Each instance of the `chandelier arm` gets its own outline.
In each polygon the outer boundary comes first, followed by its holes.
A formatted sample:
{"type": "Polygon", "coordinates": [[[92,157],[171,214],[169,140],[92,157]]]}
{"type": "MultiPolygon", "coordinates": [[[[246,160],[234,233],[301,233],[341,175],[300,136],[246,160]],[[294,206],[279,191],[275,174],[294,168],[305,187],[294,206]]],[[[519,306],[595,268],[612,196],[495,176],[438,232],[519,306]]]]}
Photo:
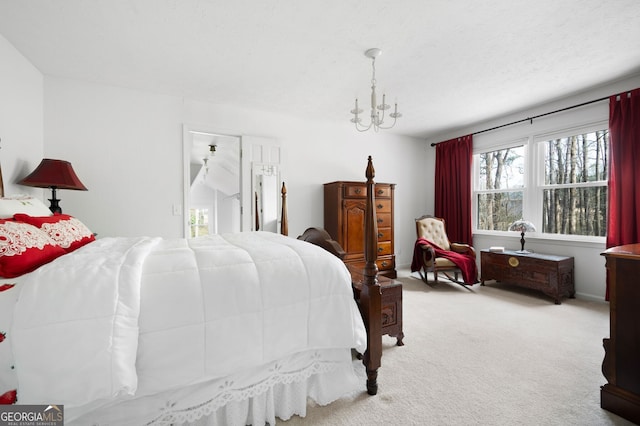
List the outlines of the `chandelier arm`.
{"type": "Polygon", "coordinates": [[[373,123],[371,122],[367,127],[363,127],[362,130],[359,126],[357,122],[356,124],[356,129],[360,132],[365,132],[369,130],[372,127],[373,123]]]}
{"type": "Polygon", "coordinates": [[[396,123],[396,119],[394,119],[393,123],[391,125],[387,126],[381,126],[383,125],[377,126],[381,129],[385,129],[384,130],[390,129],[394,127],[396,123]]]}

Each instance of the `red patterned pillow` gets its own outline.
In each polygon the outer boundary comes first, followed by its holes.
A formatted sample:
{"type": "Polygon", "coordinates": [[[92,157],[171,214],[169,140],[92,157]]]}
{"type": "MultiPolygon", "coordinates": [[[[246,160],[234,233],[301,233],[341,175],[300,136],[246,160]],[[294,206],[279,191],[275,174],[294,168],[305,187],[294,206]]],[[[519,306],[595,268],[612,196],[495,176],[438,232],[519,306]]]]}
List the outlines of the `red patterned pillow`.
{"type": "Polygon", "coordinates": [[[50,216],[35,217],[24,214],[15,214],[14,219],[18,221],[27,223],[41,229],[61,247],[67,252],[71,252],[86,244],[95,240],[93,233],[78,219],[69,215],[63,214],[57,214],[50,216]]]}
{"type": "Polygon", "coordinates": [[[12,220],[0,220],[0,277],[13,278],[32,271],[45,264],[66,253],[63,249],[56,244],[48,235],[39,229],[26,223],[17,222],[12,220]]]}

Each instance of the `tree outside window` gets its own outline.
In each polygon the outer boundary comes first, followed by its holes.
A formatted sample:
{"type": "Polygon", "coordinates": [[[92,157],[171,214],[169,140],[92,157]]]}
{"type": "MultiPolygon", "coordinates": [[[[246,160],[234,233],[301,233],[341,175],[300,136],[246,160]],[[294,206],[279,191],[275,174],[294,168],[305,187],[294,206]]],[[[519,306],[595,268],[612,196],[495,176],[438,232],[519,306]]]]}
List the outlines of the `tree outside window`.
{"type": "Polygon", "coordinates": [[[525,181],[525,146],[522,145],[479,154],[476,158],[479,173],[477,181],[477,229],[492,230],[506,231],[512,222],[522,217],[525,181]]]}
{"type": "Polygon", "coordinates": [[[546,233],[595,236],[606,236],[607,200],[608,156],[609,134],[608,130],[599,130],[591,133],[584,133],[540,142],[544,147],[544,174],[542,220],[542,232],[546,233]]]}

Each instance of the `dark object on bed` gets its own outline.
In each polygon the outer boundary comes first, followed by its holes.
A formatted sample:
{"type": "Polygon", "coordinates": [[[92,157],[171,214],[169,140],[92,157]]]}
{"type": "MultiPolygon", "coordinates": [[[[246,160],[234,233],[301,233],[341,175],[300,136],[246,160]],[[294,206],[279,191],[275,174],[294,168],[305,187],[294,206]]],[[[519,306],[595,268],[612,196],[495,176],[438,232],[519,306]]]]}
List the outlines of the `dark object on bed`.
{"type": "Polygon", "coordinates": [[[327,231],[321,228],[316,228],[312,227],[305,230],[303,234],[297,237],[297,239],[309,242],[313,244],[321,247],[333,254],[342,260],[345,255],[343,248],[334,240],[330,236],[327,231]]]}

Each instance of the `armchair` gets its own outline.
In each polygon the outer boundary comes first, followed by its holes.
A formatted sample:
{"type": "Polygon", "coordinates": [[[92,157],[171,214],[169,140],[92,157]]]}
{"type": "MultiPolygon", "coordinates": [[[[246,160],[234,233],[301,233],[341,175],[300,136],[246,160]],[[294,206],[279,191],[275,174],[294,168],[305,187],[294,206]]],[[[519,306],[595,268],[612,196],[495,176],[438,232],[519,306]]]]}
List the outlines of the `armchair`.
{"type": "Polygon", "coordinates": [[[450,280],[463,286],[472,285],[478,282],[477,274],[476,253],[474,248],[468,244],[450,242],[446,230],[444,219],[425,215],[415,220],[417,238],[414,248],[414,253],[411,268],[412,272],[418,271],[423,281],[428,284],[428,272],[433,273],[435,283],[438,283],[438,274],[442,273],[450,280]],[[462,280],[459,279],[459,274],[462,274],[462,280]]]}

